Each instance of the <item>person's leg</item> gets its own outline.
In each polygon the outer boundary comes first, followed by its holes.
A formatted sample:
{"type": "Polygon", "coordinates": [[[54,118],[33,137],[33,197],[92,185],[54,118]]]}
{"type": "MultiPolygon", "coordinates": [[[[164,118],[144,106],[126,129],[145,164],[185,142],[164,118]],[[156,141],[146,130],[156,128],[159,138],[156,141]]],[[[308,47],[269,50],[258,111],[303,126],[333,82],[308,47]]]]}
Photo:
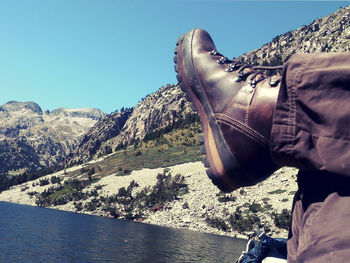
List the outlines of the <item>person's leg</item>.
{"type": "Polygon", "coordinates": [[[350,224],[350,160],[350,131],[348,127],[350,120],[350,53],[335,53],[333,54],[300,54],[292,56],[285,66],[272,127],[271,140],[271,150],[274,161],[282,165],[294,166],[301,169],[298,175],[298,190],[292,214],[291,236],[288,242],[288,262],[347,262],[350,257],[350,224]]]}
{"type": "Polygon", "coordinates": [[[350,176],[350,131],[349,127],[350,119],[350,53],[333,53],[331,54],[294,54],[285,65],[271,133],[271,149],[273,160],[281,165],[293,166],[306,171],[325,171],[350,176]]]}
{"type": "Polygon", "coordinates": [[[350,178],[325,172],[313,172],[300,171],[298,175],[299,197],[294,206],[292,217],[292,223],[291,236],[288,241],[288,262],[345,262],[349,261],[350,255],[350,178]]]}
{"type": "Polygon", "coordinates": [[[297,167],[303,170],[326,171],[338,174],[350,175],[350,131],[348,127],[350,120],[350,53],[314,54],[294,54],[285,65],[282,78],[276,76],[269,78],[263,74],[259,74],[252,68],[239,65],[218,53],[214,44],[208,33],[200,29],[195,29],[180,37],[175,52],[175,60],[179,83],[190,96],[200,116],[204,132],[204,149],[207,159],[205,163],[209,166],[208,174],[215,184],[225,191],[231,191],[239,187],[253,184],[266,178],[278,167],[284,165],[297,167]]]}
{"type": "Polygon", "coordinates": [[[175,60],[178,79],[181,85],[191,97],[200,115],[204,131],[205,150],[210,168],[208,176],[223,190],[231,191],[239,187],[255,183],[267,177],[279,166],[287,165],[302,169],[299,174],[300,198],[295,203],[293,210],[292,236],[288,243],[288,258],[290,262],[347,262],[350,257],[349,245],[350,241],[350,199],[348,177],[350,173],[350,66],[350,53],[316,54],[298,54],[291,56],[284,69],[280,85],[278,76],[276,84],[271,77],[266,82],[266,76],[253,74],[251,69],[243,67],[237,69],[234,62],[228,60],[218,53],[209,35],[204,31],[196,29],[181,37],[178,43],[175,60]],[[254,83],[255,76],[261,76],[260,83],[254,83]]]}

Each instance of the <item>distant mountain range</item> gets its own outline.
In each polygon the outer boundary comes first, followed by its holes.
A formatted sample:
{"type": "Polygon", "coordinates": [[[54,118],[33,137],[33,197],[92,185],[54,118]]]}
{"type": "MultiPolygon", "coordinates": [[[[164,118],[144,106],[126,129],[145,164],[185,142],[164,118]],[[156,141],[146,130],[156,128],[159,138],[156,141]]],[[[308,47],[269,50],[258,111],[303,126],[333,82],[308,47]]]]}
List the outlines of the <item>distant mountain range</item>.
{"type": "Polygon", "coordinates": [[[108,151],[112,151],[119,145],[131,144],[142,139],[148,133],[171,124],[193,112],[188,101],[178,85],[166,85],[156,92],[149,95],[140,101],[135,108],[124,108],[119,112],[106,114],[98,109],[71,109],[61,108],[51,111],[43,111],[38,104],[31,102],[18,102],[12,101],[0,106],[0,177],[10,177],[20,175],[25,172],[29,173],[50,168],[54,170],[57,166],[62,167],[66,165],[71,166],[78,163],[82,163],[104,154],[108,151]]]}
{"type": "Polygon", "coordinates": [[[39,105],[33,102],[21,102],[11,101],[0,106],[0,175],[5,176],[13,176],[21,174],[25,172],[32,172],[54,166],[58,165],[74,148],[80,137],[84,135],[97,121],[103,118],[106,114],[97,109],[71,109],[61,108],[51,111],[43,111],[39,105]]]}
{"type": "MultiPolygon", "coordinates": [[[[177,84],[165,86],[144,98],[133,109],[124,109],[120,112],[106,114],[97,109],[68,109],[62,108],[49,112],[43,112],[39,105],[33,102],[8,102],[0,107],[0,177],[9,177],[29,171],[35,171],[67,163],[69,166],[87,161],[112,151],[121,145],[131,145],[136,141],[141,140],[150,132],[168,126],[189,114],[193,114],[190,104],[177,84]]],[[[337,52],[350,51],[350,7],[340,9],[327,17],[317,19],[309,25],[305,25],[296,30],[277,36],[270,42],[257,49],[240,56],[236,60],[246,64],[259,65],[275,65],[284,63],[293,53],[337,52]]]]}

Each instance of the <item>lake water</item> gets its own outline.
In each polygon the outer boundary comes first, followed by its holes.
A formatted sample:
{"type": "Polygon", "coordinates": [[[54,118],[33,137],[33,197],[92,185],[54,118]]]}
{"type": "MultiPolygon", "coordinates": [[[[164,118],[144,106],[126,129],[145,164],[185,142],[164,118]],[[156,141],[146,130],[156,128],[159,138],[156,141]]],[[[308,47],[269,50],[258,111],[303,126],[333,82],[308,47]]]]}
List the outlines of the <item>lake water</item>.
{"type": "Polygon", "coordinates": [[[118,220],[42,208],[0,202],[0,262],[126,262],[130,263],[139,262],[234,262],[244,248],[247,241],[186,230],[175,229],[145,224],[118,220]]]}

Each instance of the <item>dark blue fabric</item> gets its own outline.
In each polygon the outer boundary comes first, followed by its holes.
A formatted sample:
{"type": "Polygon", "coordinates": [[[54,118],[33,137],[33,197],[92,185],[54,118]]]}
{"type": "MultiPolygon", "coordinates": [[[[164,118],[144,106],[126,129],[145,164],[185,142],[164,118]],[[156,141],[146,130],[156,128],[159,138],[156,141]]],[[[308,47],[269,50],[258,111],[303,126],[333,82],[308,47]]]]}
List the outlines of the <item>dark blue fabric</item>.
{"type": "Polygon", "coordinates": [[[257,246],[251,249],[241,257],[238,263],[260,263],[264,258],[268,256],[287,259],[287,239],[277,238],[272,238],[266,235],[267,234],[263,234],[259,237],[260,241],[257,246]]]}

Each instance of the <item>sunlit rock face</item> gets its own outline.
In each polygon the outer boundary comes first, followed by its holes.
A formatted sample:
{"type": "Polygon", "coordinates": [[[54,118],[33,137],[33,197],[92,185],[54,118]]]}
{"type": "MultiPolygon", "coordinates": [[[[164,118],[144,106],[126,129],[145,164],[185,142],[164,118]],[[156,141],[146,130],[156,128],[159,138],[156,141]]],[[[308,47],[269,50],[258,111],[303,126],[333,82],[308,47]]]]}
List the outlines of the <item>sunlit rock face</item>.
{"type": "Polygon", "coordinates": [[[347,7],[342,8],[331,14],[323,18],[318,18],[308,25],[304,25],[296,30],[285,33],[275,37],[272,41],[255,50],[249,52],[239,57],[237,60],[248,64],[259,65],[270,65],[272,66],[281,64],[287,61],[289,57],[295,53],[310,53],[333,52],[350,52],[350,6],[347,7]]]}
{"type": "Polygon", "coordinates": [[[84,135],[97,121],[105,116],[103,112],[97,109],[83,108],[85,109],[71,109],[61,108],[51,112],[42,110],[40,106],[34,102],[22,102],[10,101],[0,106],[0,174],[10,176],[20,174],[26,171],[34,171],[43,168],[51,167],[59,164],[72,149],[82,135],[84,135]]]}
{"type": "Polygon", "coordinates": [[[194,113],[191,107],[191,103],[186,98],[184,93],[178,85],[165,85],[155,92],[147,96],[139,101],[135,108],[127,109],[123,109],[119,112],[112,113],[97,122],[82,139],[76,148],[68,157],[68,166],[84,162],[105,154],[106,147],[114,151],[117,146],[121,144],[130,144],[137,140],[142,140],[146,134],[153,131],[170,125],[189,114],[194,113]]]}

